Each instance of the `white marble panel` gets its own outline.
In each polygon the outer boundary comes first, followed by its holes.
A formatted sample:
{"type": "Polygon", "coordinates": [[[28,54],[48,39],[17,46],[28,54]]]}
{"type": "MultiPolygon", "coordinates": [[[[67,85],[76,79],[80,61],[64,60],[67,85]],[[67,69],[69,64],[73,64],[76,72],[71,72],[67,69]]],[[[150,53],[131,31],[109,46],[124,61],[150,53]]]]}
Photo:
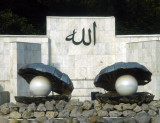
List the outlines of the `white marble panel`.
{"type": "Polygon", "coordinates": [[[75,78],[78,79],[86,79],[87,77],[87,68],[85,67],[76,67],[75,70],[75,78]]]}
{"type": "Polygon", "coordinates": [[[91,92],[98,92],[103,93],[107,92],[103,89],[99,88],[95,88],[91,89],[88,88],[84,89],[86,88],[82,89],[74,89],[72,93],[72,96],[75,97],[75,96],[82,97],[90,97],[91,96],[91,92]]]}

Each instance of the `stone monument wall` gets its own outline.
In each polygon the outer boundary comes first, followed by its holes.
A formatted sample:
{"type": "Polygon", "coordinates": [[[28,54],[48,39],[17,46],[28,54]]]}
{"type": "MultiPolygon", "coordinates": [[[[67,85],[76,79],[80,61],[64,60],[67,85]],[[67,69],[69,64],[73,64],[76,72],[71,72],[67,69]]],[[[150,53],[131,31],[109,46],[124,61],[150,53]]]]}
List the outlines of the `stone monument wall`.
{"type": "Polygon", "coordinates": [[[159,56],[160,52],[159,47],[160,49],[160,41],[147,41],[143,42],[138,42],[128,43],[127,46],[127,61],[132,61],[139,62],[141,64],[145,65],[151,72],[152,70],[152,82],[151,82],[145,86],[141,86],[139,89],[139,91],[143,91],[142,90],[150,92],[155,94],[155,98],[158,99],[159,99],[160,95],[160,91],[159,93],[160,87],[159,89],[160,85],[160,61],[159,56]]]}
{"type": "Polygon", "coordinates": [[[158,99],[160,98],[159,87],[160,74],[159,69],[160,71],[159,61],[159,57],[160,39],[160,35],[123,35],[119,36],[116,36],[116,41],[120,43],[116,44],[119,45],[123,46],[123,50],[119,50],[120,52],[124,52],[122,54],[125,59],[122,59],[122,61],[133,62],[138,62],[141,64],[145,65],[152,73],[152,79],[150,83],[144,86],[140,86],[138,87],[138,91],[142,92],[145,91],[152,93],[156,96],[155,97],[154,99],[158,99]]]}
{"type": "Polygon", "coordinates": [[[139,87],[139,91],[147,91],[152,93],[156,95],[155,100],[160,98],[158,82],[160,78],[159,69],[159,49],[160,35],[115,35],[115,17],[53,17],[49,16],[47,19],[47,35],[42,36],[36,35],[37,36],[3,35],[0,36],[0,58],[2,59],[0,62],[0,91],[9,91],[11,94],[11,101],[15,101],[13,97],[20,93],[23,95],[28,95],[27,89],[23,92],[18,89],[25,88],[27,83],[23,84],[19,83],[20,78],[13,78],[17,76],[17,69],[21,67],[22,58],[28,60],[29,56],[21,55],[22,53],[26,54],[30,54],[32,60],[29,62],[23,62],[23,64],[28,63],[37,62],[39,61],[46,64],[52,65],[57,68],[61,71],[69,75],[69,76],[73,82],[75,88],[72,94],[73,99],[77,98],[82,101],[87,99],[90,100],[91,98],[91,92],[100,92],[104,93],[106,91],[100,88],[96,88],[93,83],[95,77],[99,72],[102,69],[117,62],[123,61],[124,62],[132,62],[136,61],[146,66],[153,74],[151,83],[143,87],[139,87]],[[30,49],[26,50],[21,47],[31,45],[29,46],[34,47],[35,43],[37,44],[36,48],[32,50],[42,51],[36,54],[38,58],[34,59],[35,55],[31,53],[30,49]],[[20,91],[18,93],[17,89],[20,91]],[[33,45],[29,43],[33,43],[33,45]]]}
{"type": "MultiPolygon", "coordinates": [[[[139,87],[139,91],[148,91],[154,94],[156,94],[155,99],[159,98],[157,82],[159,74],[157,72],[159,68],[153,66],[154,61],[153,61],[152,57],[155,57],[155,51],[158,49],[154,49],[155,44],[153,42],[156,40],[158,43],[160,39],[160,35],[115,35],[115,18],[113,17],[70,17],[47,17],[47,34],[51,43],[51,64],[58,68],[63,72],[67,73],[71,78],[73,82],[75,88],[72,94],[72,98],[80,98],[81,100],[90,99],[91,97],[91,92],[99,91],[104,93],[103,89],[96,88],[93,84],[94,79],[101,69],[112,64],[116,62],[138,62],[146,66],[153,74],[151,83],[143,87],[139,87]],[[88,29],[91,29],[91,36],[92,40],[91,44],[87,46],[82,41],[80,44],[76,45],[77,42],[80,42],[83,36],[83,29],[85,29],[85,41],[87,42],[89,41],[88,37],[89,37],[88,29]],[[138,48],[135,44],[139,43],[145,45],[145,49],[139,48],[139,51],[135,50],[138,48]],[[94,23],[97,23],[95,28],[96,32],[96,42],[94,45],[94,23]],[[131,49],[127,46],[133,45],[131,49]],[[146,42],[151,42],[148,46],[146,42]],[[154,86],[157,86],[157,89],[155,90],[154,86]],[[148,51],[150,55],[148,58],[148,51]],[[73,38],[73,33],[74,35],[74,41],[73,38]],[[68,41],[65,39],[68,38],[68,41]]],[[[155,61],[157,65],[159,61],[155,61]]],[[[156,56],[158,58],[158,52],[156,56]]]]}
{"type": "Polygon", "coordinates": [[[18,70],[22,65],[30,63],[39,62],[48,63],[48,39],[44,37],[41,36],[41,38],[36,37],[36,38],[33,36],[0,36],[0,55],[1,59],[0,64],[0,91],[8,91],[10,94],[11,101],[15,101],[14,98],[14,96],[21,95],[25,96],[29,95],[28,85],[25,81],[24,79],[23,79],[17,74],[18,70]],[[46,50],[45,48],[46,46],[46,50]],[[43,52],[42,50],[43,48],[43,52]]]}
{"type": "Polygon", "coordinates": [[[103,68],[116,62],[116,56],[115,51],[116,53],[115,46],[115,21],[114,17],[47,17],[47,35],[51,43],[51,64],[61,70],[62,72],[67,73],[72,80],[75,88],[72,94],[72,98],[82,98],[80,100],[91,99],[91,92],[99,91],[104,93],[104,90],[99,88],[95,88],[93,82],[95,77],[99,72],[103,68]]]}

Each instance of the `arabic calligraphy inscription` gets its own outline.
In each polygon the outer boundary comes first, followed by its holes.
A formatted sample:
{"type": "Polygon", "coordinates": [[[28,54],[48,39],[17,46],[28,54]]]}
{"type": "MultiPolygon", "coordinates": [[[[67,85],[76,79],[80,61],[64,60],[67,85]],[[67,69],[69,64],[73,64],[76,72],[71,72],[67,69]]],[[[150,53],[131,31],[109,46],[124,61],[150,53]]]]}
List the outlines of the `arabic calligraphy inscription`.
{"type": "MultiPolygon", "coordinates": [[[[82,37],[81,41],[76,41],[74,40],[75,36],[76,32],[77,33],[75,29],[74,29],[72,34],[68,35],[65,40],[68,41],[72,41],[72,43],[76,45],[80,45],[82,42],[85,46],[89,46],[90,45],[92,41],[91,36],[91,31],[90,27],[88,30],[88,34],[89,42],[86,42],[85,39],[85,30],[83,27],[82,32],[82,37]]],[[[93,24],[93,32],[94,46],[96,43],[96,26],[97,28],[96,23],[95,21],[93,24]]]]}

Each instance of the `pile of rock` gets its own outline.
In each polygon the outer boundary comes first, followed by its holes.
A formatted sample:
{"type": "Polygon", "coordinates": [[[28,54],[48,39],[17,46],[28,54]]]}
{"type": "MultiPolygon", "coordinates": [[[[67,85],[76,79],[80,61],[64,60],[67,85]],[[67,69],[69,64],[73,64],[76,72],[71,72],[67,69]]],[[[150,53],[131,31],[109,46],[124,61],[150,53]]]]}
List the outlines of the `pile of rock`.
{"type": "MultiPolygon", "coordinates": [[[[145,123],[149,123],[151,119],[153,123],[159,123],[154,121],[158,120],[159,122],[160,120],[160,116],[159,118],[160,112],[160,101],[154,101],[150,102],[152,103],[139,105],[135,104],[127,104],[121,103],[117,105],[108,104],[108,103],[104,104],[97,101],[98,100],[91,101],[87,101],[81,102],[77,100],[72,100],[68,102],[67,102],[63,100],[57,101],[57,102],[54,100],[50,101],[46,101],[45,103],[41,103],[37,105],[34,103],[29,104],[29,105],[21,103],[15,103],[17,104],[11,103],[6,103],[0,106],[0,112],[1,117],[9,119],[33,119],[37,120],[34,122],[42,121],[46,121],[46,123],[51,123],[48,121],[55,122],[61,120],[61,122],[66,122],[70,123],[75,122],[96,122],[94,121],[101,122],[109,122],[112,120],[116,122],[120,123],[120,121],[124,122],[125,121],[130,123],[126,120],[139,121],[139,123],[144,123],[139,120],[145,120],[145,123]],[[113,120],[113,117],[116,117],[116,121],[115,119],[113,120]],[[59,119],[59,118],[63,118],[64,119],[59,119]]],[[[23,120],[20,122],[25,121],[23,120]]]]}

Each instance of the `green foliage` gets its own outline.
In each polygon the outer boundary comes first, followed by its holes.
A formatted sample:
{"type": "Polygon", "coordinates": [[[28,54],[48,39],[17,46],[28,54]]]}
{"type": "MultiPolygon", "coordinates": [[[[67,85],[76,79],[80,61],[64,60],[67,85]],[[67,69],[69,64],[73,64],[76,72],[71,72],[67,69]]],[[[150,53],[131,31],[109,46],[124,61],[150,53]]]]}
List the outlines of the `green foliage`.
{"type": "Polygon", "coordinates": [[[46,26],[45,22],[46,16],[115,16],[116,22],[116,34],[151,34],[160,33],[160,0],[5,0],[1,0],[0,3],[1,6],[0,11],[0,33],[3,34],[45,34],[45,26],[46,26]],[[4,10],[4,8],[7,9],[8,10],[4,10]]]}
{"type": "Polygon", "coordinates": [[[128,1],[124,1],[123,5],[120,3],[118,4],[116,8],[118,8],[119,11],[115,11],[117,12],[116,15],[117,17],[116,26],[117,24],[116,28],[117,34],[153,34],[160,33],[160,12],[158,9],[157,11],[157,7],[160,6],[160,2],[157,0],[126,0],[128,1]],[[125,8],[124,10],[124,6],[125,4],[125,8]]]}
{"type": "Polygon", "coordinates": [[[1,34],[36,34],[37,31],[36,30],[33,26],[32,24],[28,24],[28,23],[27,19],[23,17],[19,17],[18,15],[14,14],[13,14],[11,10],[3,10],[5,11],[0,11],[0,30],[1,34]]]}

